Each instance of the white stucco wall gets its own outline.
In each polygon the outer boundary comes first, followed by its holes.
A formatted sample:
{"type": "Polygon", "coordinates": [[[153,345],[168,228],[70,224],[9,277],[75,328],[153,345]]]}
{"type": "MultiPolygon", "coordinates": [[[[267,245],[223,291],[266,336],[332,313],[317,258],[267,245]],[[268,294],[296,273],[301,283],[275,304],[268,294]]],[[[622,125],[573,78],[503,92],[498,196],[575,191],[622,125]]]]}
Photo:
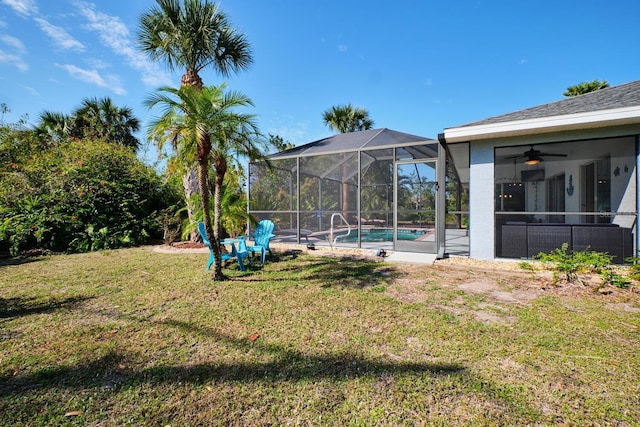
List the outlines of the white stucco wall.
{"type": "Polygon", "coordinates": [[[470,187],[469,192],[470,224],[469,238],[470,250],[470,257],[478,259],[494,259],[494,253],[494,181],[494,146],[492,141],[482,141],[470,145],[470,187]]]}

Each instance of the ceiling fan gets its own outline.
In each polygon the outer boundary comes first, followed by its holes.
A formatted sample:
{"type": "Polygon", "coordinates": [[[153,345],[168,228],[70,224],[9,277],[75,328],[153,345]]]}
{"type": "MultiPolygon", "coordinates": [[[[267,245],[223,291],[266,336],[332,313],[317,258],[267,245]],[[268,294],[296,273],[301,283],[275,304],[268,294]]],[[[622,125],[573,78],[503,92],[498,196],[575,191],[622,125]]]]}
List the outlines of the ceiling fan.
{"type": "Polygon", "coordinates": [[[544,153],[539,150],[535,149],[533,144],[530,145],[530,149],[526,151],[521,155],[514,156],[508,157],[509,159],[521,157],[525,157],[527,159],[523,162],[528,165],[535,165],[543,161],[543,157],[567,157],[567,154],[562,154],[544,153]]]}

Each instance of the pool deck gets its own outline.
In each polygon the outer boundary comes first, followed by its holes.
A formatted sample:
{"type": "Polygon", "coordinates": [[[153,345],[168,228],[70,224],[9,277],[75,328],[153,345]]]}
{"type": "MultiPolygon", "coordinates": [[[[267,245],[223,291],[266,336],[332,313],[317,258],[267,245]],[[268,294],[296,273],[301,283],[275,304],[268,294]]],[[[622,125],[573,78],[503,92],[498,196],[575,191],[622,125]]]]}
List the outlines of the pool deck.
{"type": "MultiPolygon", "coordinates": [[[[433,264],[436,258],[436,254],[398,251],[393,251],[393,241],[371,242],[361,242],[361,246],[359,249],[355,243],[338,242],[332,246],[326,239],[321,239],[311,235],[305,236],[301,236],[301,243],[298,244],[295,234],[286,236],[282,235],[278,236],[271,241],[274,247],[289,249],[295,247],[306,248],[307,243],[312,243],[318,250],[330,250],[338,253],[341,251],[358,252],[368,256],[375,256],[378,250],[383,249],[389,254],[385,259],[392,262],[404,262],[420,264],[433,264]]],[[[469,257],[469,239],[466,230],[462,229],[446,229],[445,234],[446,256],[456,256],[469,257]]]]}

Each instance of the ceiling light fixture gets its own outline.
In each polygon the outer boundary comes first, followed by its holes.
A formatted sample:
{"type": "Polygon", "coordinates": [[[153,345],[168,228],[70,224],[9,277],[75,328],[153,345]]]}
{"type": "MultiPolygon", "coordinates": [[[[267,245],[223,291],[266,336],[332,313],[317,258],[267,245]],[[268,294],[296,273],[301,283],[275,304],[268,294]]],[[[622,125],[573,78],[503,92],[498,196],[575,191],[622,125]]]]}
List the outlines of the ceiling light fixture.
{"type": "Polygon", "coordinates": [[[524,163],[528,165],[536,165],[542,161],[542,159],[538,156],[530,156],[524,163]]]}

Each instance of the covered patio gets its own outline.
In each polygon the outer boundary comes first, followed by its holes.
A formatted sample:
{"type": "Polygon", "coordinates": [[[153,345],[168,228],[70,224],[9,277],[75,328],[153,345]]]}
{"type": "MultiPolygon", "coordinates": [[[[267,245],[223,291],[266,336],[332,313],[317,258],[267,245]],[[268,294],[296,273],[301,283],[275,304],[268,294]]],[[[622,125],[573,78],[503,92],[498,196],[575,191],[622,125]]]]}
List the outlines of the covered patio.
{"type": "Polygon", "coordinates": [[[448,159],[447,152],[439,142],[431,139],[383,128],[336,135],[310,143],[270,156],[269,161],[251,163],[249,167],[249,213],[258,219],[269,218],[276,224],[275,242],[288,242],[321,246],[393,251],[421,254],[432,254],[442,258],[446,253],[468,256],[467,215],[467,185],[448,159]]]}

